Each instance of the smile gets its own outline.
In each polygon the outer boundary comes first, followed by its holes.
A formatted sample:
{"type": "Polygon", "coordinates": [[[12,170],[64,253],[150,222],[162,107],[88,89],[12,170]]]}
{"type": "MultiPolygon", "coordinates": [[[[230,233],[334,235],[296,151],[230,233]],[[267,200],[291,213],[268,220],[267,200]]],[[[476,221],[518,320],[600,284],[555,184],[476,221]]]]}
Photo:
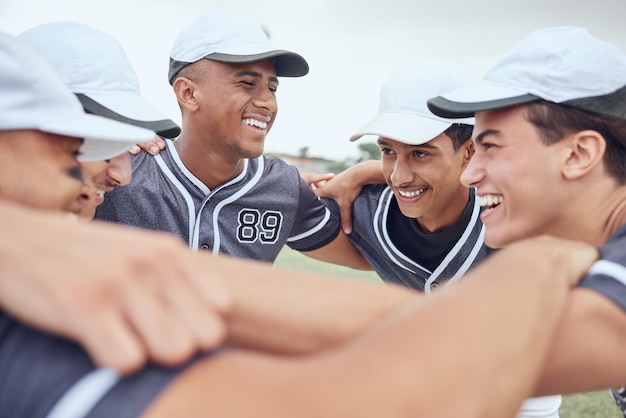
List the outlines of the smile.
{"type": "Polygon", "coordinates": [[[250,126],[253,126],[260,129],[267,129],[267,122],[259,121],[255,119],[249,118],[243,120],[244,123],[250,126]]]}
{"type": "Polygon", "coordinates": [[[421,189],[412,191],[402,190],[396,189],[397,193],[402,197],[408,199],[413,199],[419,196],[424,193],[426,189],[421,189]]]}
{"type": "Polygon", "coordinates": [[[486,195],[484,196],[479,196],[479,203],[481,207],[489,208],[490,209],[495,207],[503,203],[503,197],[501,196],[486,195]]]}

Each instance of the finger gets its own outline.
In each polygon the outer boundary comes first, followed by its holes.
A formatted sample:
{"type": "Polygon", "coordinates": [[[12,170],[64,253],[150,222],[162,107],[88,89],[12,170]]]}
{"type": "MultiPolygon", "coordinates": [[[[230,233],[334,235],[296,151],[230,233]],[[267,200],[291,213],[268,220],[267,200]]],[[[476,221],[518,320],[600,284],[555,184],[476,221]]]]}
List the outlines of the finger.
{"type": "Polygon", "coordinates": [[[230,310],[232,303],[232,298],[225,286],[203,275],[196,275],[192,278],[194,287],[213,308],[223,314],[230,310]]]}
{"type": "Polygon", "coordinates": [[[79,329],[75,332],[79,337],[78,342],[83,346],[94,363],[99,366],[113,368],[125,376],[140,369],[145,365],[148,355],[142,342],[121,312],[113,309],[108,309],[96,316],[92,315],[81,315],[78,324],[79,329]]]}
{"type": "Polygon", "coordinates": [[[176,365],[186,360],[199,349],[197,342],[185,321],[176,309],[172,309],[170,304],[164,300],[156,287],[151,288],[142,284],[133,288],[129,287],[123,296],[124,311],[127,315],[129,321],[135,329],[145,348],[150,358],[159,364],[168,365],[176,365]]]}
{"type": "Polygon", "coordinates": [[[141,149],[138,145],[134,145],[129,149],[129,153],[133,155],[135,155],[139,153],[141,149]]]}
{"type": "Polygon", "coordinates": [[[582,244],[576,248],[570,249],[569,254],[572,254],[570,266],[574,269],[574,273],[572,276],[572,285],[577,285],[578,283],[585,275],[599,257],[599,253],[596,248],[585,244],[582,244]]]}
{"type": "Polygon", "coordinates": [[[351,233],[352,229],[352,225],[351,206],[341,205],[340,206],[340,212],[342,228],[345,234],[348,235],[351,233]]]}
{"type": "Polygon", "coordinates": [[[171,282],[173,286],[162,286],[163,297],[171,304],[172,308],[177,312],[187,328],[194,338],[200,349],[205,350],[218,346],[223,340],[225,336],[225,325],[219,312],[209,303],[191,286],[181,286],[179,282],[171,282]]]}
{"type": "Polygon", "coordinates": [[[336,175],[333,173],[326,173],[318,175],[320,176],[318,181],[319,181],[325,182],[331,180],[336,175]]]}

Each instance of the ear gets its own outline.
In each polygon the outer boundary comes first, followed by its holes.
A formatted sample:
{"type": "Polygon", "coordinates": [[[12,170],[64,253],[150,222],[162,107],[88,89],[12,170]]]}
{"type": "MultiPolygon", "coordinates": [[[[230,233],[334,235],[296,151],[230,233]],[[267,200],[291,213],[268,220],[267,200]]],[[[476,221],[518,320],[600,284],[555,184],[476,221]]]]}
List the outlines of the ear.
{"type": "Polygon", "coordinates": [[[461,151],[465,153],[464,154],[463,167],[465,167],[469,162],[475,151],[474,144],[472,140],[468,140],[462,147],[461,151]]]}
{"type": "Polygon", "coordinates": [[[573,134],[569,141],[568,154],[562,170],[566,179],[575,179],[580,178],[586,175],[596,167],[602,164],[604,155],[606,150],[606,142],[603,136],[596,131],[590,130],[585,130],[573,134]]]}
{"type": "Polygon", "coordinates": [[[197,87],[195,83],[189,79],[185,77],[179,77],[174,81],[173,88],[174,92],[176,96],[178,102],[182,109],[193,112],[198,109],[198,102],[197,87]]]}

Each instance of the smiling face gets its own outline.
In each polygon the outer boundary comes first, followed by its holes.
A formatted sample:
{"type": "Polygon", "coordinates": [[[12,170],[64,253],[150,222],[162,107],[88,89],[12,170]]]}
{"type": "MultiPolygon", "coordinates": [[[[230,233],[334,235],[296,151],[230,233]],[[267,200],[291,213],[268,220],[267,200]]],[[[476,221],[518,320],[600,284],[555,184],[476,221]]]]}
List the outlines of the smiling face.
{"type": "Polygon", "coordinates": [[[381,138],[377,141],[381,149],[383,174],[389,186],[393,191],[401,211],[407,217],[416,218],[421,227],[427,232],[433,232],[453,224],[461,215],[468,202],[469,190],[460,183],[460,175],[471,153],[471,141],[467,141],[459,150],[455,151],[451,140],[446,134],[442,134],[422,145],[411,145],[386,138],[381,138]]]}
{"type": "Polygon", "coordinates": [[[124,153],[109,160],[102,161],[84,162],[81,164],[84,175],[84,182],[81,194],[73,211],[81,217],[89,220],[93,219],[97,207],[104,202],[106,192],[112,191],[115,187],[129,184],[131,179],[131,168],[130,157],[128,153],[124,153]]]}
{"type": "Polygon", "coordinates": [[[49,134],[33,130],[0,132],[0,146],[3,150],[0,154],[0,169],[2,173],[0,177],[0,197],[8,200],[35,208],[68,211],[76,200],[81,191],[82,184],[80,167],[77,157],[81,143],[81,139],[49,134]]]}
{"type": "Polygon", "coordinates": [[[476,151],[461,177],[462,183],[469,187],[475,187],[481,203],[484,207],[481,218],[486,227],[485,243],[493,247],[501,247],[520,239],[543,234],[564,236],[564,210],[571,205],[562,178],[561,167],[568,154],[567,141],[559,141],[549,146],[544,144],[536,128],[525,118],[526,106],[519,106],[502,110],[481,112],[477,113],[473,139],[476,151]]]}
{"type": "Polygon", "coordinates": [[[236,159],[257,157],[263,153],[265,137],[271,128],[276,116],[277,108],[276,94],[279,82],[277,78],[273,59],[250,63],[231,64],[204,59],[189,66],[193,67],[180,75],[190,74],[196,86],[198,108],[197,113],[198,128],[203,132],[202,138],[197,138],[214,152],[236,159]]]}

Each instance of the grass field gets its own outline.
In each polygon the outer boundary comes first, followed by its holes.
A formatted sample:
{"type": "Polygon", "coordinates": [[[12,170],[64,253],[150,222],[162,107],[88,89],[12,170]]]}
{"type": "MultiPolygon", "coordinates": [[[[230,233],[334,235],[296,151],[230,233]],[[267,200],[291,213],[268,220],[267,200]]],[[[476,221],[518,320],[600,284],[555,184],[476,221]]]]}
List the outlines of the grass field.
{"type": "MultiPolygon", "coordinates": [[[[621,414],[611,398],[607,390],[581,394],[567,395],[563,397],[563,401],[560,410],[560,418],[624,418],[621,414]]],[[[285,247],[276,261],[276,265],[284,268],[314,272],[322,274],[347,276],[359,280],[365,280],[369,281],[380,282],[380,280],[376,274],[372,272],[364,272],[320,262],[311,259],[285,247]]]]}

